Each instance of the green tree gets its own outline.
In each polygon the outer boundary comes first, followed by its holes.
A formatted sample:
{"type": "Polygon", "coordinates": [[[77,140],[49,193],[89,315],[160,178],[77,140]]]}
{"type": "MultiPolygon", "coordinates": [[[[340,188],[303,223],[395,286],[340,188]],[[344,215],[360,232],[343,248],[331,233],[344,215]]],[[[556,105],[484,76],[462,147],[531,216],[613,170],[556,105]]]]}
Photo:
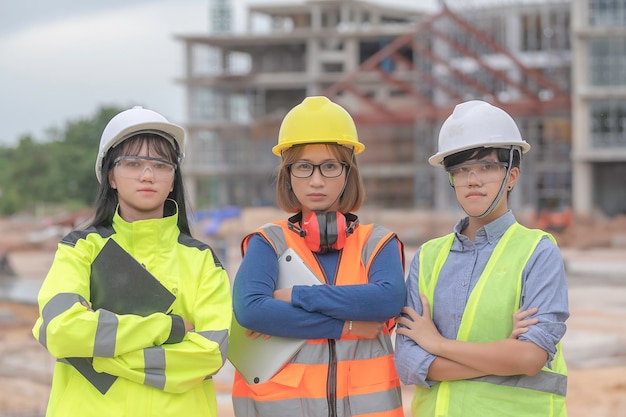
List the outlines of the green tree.
{"type": "Polygon", "coordinates": [[[48,138],[43,142],[37,142],[30,136],[21,137],[16,148],[0,148],[0,156],[5,163],[0,168],[0,213],[5,215],[27,210],[34,210],[41,204],[61,205],[69,208],[88,207],[93,203],[97,187],[94,166],[101,134],[109,120],[123,109],[117,107],[110,106],[100,108],[93,117],[68,122],[63,130],[51,130],[47,132],[48,138]]]}

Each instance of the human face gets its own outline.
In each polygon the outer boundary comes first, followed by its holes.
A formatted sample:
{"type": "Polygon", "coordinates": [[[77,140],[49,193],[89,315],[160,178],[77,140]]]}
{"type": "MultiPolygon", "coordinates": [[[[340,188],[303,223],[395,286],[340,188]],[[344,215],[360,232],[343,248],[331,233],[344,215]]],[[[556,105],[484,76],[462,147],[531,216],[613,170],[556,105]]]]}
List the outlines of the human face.
{"type": "MultiPolygon", "coordinates": [[[[344,169],[338,177],[329,178],[322,175],[319,168],[315,168],[310,176],[306,178],[298,178],[290,173],[290,177],[292,190],[302,207],[303,219],[312,211],[334,211],[338,210],[339,204],[339,198],[342,191],[346,177],[346,170],[344,169]]],[[[328,162],[339,162],[331,150],[332,145],[318,144],[305,145],[302,154],[296,162],[306,162],[315,165],[322,164],[328,162]]]]}
{"type": "MultiPolygon", "coordinates": [[[[449,174],[454,187],[457,199],[467,214],[472,218],[477,218],[485,213],[496,198],[506,175],[506,168],[497,160],[497,151],[492,152],[481,158],[471,160],[453,167],[449,174]]],[[[506,191],[516,183],[519,173],[519,168],[512,168],[508,177],[504,192],[493,211],[479,221],[483,223],[487,223],[503,215],[508,209],[508,204],[506,191]]]]}
{"type": "Polygon", "coordinates": [[[129,222],[163,217],[163,211],[164,203],[173,187],[175,173],[173,172],[169,177],[162,172],[155,172],[162,167],[160,162],[154,159],[158,158],[167,161],[167,157],[150,155],[147,144],[143,144],[137,155],[125,156],[115,163],[109,174],[109,181],[112,188],[117,190],[120,214],[122,218],[129,222]],[[136,156],[137,160],[131,159],[136,156]]]}

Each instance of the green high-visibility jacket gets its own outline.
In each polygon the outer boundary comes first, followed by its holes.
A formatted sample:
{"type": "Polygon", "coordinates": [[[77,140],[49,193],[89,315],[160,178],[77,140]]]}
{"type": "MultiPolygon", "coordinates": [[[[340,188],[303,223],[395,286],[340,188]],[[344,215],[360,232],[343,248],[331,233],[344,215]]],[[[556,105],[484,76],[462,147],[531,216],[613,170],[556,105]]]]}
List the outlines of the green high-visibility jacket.
{"type": "Polygon", "coordinates": [[[212,376],[224,365],[232,313],[230,283],[227,274],[218,259],[207,245],[179,232],[176,214],[159,219],[144,220],[127,223],[117,213],[110,228],[91,228],[70,233],[60,242],[51,268],[43,283],[38,298],[40,315],[33,328],[34,337],[57,359],[55,366],[47,413],[48,417],[66,416],[96,417],[117,416],[217,416],[216,398],[212,376]],[[113,239],[145,267],[176,297],[171,313],[155,313],[144,316],[117,313],[103,309],[90,310],[90,270],[92,262],[108,239],[113,239]],[[194,324],[195,330],[185,334],[182,317],[194,324]],[[82,363],[81,367],[72,365],[78,360],[82,363]],[[106,381],[113,382],[108,388],[106,381]]]}

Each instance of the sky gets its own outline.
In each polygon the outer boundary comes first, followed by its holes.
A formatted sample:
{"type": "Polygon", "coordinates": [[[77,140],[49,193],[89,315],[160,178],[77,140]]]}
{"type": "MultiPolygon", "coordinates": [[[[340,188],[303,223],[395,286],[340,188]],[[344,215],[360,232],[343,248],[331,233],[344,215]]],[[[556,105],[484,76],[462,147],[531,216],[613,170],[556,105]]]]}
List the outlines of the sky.
{"type": "MultiPolygon", "coordinates": [[[[139,105],[158,111],[174,123],[184,123],[184,90],[175,80],[182,77],[184,70],[184,43],[175,40],[175,35],[209,33],[209,0],[116,0],[96,1],[74,0],[35,0],[27,1],[9,0],[0,2],[0,146],[15,146],[23,135],[29,135],[38,140],[48,139],[47,130],[51,128],[64,128],[68,122],[93,117],[102,105],[128,107],[139,105]]],[[[288,0],[231,0],[235,30],[244,25],[246,7],[251,4],[294,3],[288,0]]],[[[369,0],[373,2],[401,5],[405,0],[369,0]]]]}

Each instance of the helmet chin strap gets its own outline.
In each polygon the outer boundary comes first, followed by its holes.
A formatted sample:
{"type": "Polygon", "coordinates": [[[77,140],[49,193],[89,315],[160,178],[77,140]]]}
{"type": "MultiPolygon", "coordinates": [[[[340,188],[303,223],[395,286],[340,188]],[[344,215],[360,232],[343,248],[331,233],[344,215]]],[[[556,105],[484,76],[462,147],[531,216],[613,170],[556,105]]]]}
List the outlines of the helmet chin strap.
{"type": "Polygon", "coordinates": [[[504,193],[509,176],[512,167],[513,159],[513,154],[515,147],[511,146],[509,153],[509,161],[506,172],[505,176],[502,182],[498,193],[487,210],[480,215],[476,216],[470,215],[464,208],[464,210],[469,217],[476,218],[483,218],[489,215],[494,210],[501,198],[504,193]]]}

